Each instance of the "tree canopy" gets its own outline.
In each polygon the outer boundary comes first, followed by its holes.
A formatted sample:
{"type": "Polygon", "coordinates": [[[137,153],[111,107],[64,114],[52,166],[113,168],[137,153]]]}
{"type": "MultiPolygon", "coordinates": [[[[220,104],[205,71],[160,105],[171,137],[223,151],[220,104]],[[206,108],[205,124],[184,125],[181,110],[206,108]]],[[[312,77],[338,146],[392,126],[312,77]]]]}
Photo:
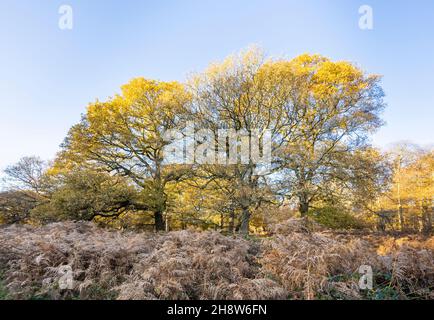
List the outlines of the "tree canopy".
{"type": "Polygon", "coordinates": [[[337,224],[361,225],[350,217],[375,216],[383,223],[394,224],[393,220],[385,220],[390,207],[397,209],[400,228],[405,226],[404,207],[419,207],[422,213],[423,228],[428,231],[432,227],[431,210],[433,198],[432,151],[418,153],[404,161],[403,152],[383,153],[370,145],[370,136],[382,125],[381,114],[385,106],[380,76],[366,73],[353,63],[333,60],[320,55],[304,54],[293,59],[267,57],[259,48],[250,48],[211,65],[205,71],[194,74],[185,83],[136,78],[121,87],[121,92],[106,100],[90,103],[80,122],[71,128],[55,161],[49,165],[37,158],[29,157],[6,169],[6,175],[15,186],[15,193],[3,193],[3,212],[11,212],[27,203],[25,214],[41,221],[61,219],[115,219],[128,214],[148,214],[157,231],[194,226],[202,228],[217,228],[244,233],[264,228],[265,221],[285,208],[290,212],[297,210],[302,217],[312,216],[319,220],[337,224]],[[179,152],[175,158],[170,157],[170,152],[179,152]],[[28,197],[35,200],[29,205],[28,197]]]}

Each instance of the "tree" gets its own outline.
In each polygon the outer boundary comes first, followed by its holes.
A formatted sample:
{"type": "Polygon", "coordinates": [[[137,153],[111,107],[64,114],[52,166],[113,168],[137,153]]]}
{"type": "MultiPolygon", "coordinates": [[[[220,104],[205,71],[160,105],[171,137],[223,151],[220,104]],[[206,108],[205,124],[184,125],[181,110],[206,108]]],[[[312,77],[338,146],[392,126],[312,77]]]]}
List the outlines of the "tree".
{"type": "MultiPolygon", "coordinates": [[[[335,62],[318,55],[303,55],[291,60],[283,59],[268,59],[258,50],[253,48],[227,58],[221,63],[212,64],[207,70],[192,77],[186,85],[175,82],[164,82],[137,78],[122,87],[121,93],[105,101],[90,104],[80,123],[72,127],[55,162],[55,168],[74,174],[46,193],[55,195],[50,204],[74,217],[74,212],[59,207],[69,201],[79,204],[80,215],[89,219],[102,212],[115,217],[117,213],[135,210],[152,212],[156,230],[169,229],[169,218],[183,220],[182,226],[191,221],[201,221],[208,225],[227,225],[232,230],[237,229],[244,234],[248,233],[252,216],[257,212],[265,213],[264,207],[281,202],[285,198],[297,201],[301,216],[306,216],[311,206],[342,202],[348,207],[365,206],[379,191],[382,162],[376,151],[369,147],[368,138],[382,123],[379,116],[384,106],[379,76],[365,74],[358,68],[347,62],[335,62]],[[177,164],[169,161],[165,149],[174,143],[182,146],[189,161],[177,164]],[[121,194],[118,189],[109,187],[112,178],[134,190],[134,196],[121,194]],[[91,197],[94,185],[99,186],[95,191],[113,194],[113,201],[91,197]],[[181,131],[192,120],[195,124],[192,137],[181,131]],[[206,214],[202,215],[195,209],[206,204],[206,214]],[[80,176],[79,172],[99,173],[97,176],[80,176]],[[185,186],[198,188],[189,195],[185,186]],[[189,144],[194,144],[194,155],[189,154],[189,144]],[[176,204],[181,198],[187,205],[176,204]],[[222,198],[226,205],[218,205],[222,198]],[[173,129],[178,131],[173,137],[173,129]]],[[[39,192],[42,188],[31,179],[20,180],[39,192]]]]}
{"type": "MultiPolygon", "coordinates": [[[[298,198],[300,214],[305,217],[311,203],[321,197],[322,186],[336,173],[336,169],[340,167],[345,154],[352,153],[367,146],[367,136],[382,124],[379,115],[384,106],[383,93],[379,84],[380,77],[373,75],[365,75],[361,70],[347,62],[333,62],[326,58],[318,55],[303,55],[291,60],[266,60],[261,53],[254,49],[228,58],[223,63],[211,65],[207,71],[194,77],[191,81],[194,95],[194,117],[200,121],[200,127],[210,129],[216,137],[220,128],[233,129],[238,133],[246,135],[250,141],[254,137],[263,140],[265,132],[269,132],[273,157],[268,173],[264,175],[255,174],[258,168],[257,164],[250,157],[248,162],[230,166],[204,165],[200,167],[208,174],[208,179],[227,179],[236,189],[233,200],[241,208],[242,214],[240,230],[245,234],[248,230],[249,219],[253,210],[264,201],[273,201],[262,193],[272,180],[279,177],[287,179],[285,188],[289,196],[298,198]]],[[[225,143],[216,142],[218,149],[227,149],[225,143]]]]}
{"type": "Polygon", "coordinates": [[[391,149],[387,152],[387,156],[391,159],[393,174],[393,179],[391,199],[395,202],[398,210],[399,226],[402,232],[406,227],[405,223],[404,210],[404,200],[402,196],[403,181],[403,175],[404,169],[417,159],[422,152],[422,150],[416,145],[410,143],[402,142],[393,145],[391,149]]]}
{"type": "Polygon", "coordinates": [[[432,217],[434,198],[434,152],[430,151],[422,155],[415,161],[403,170],[402,175],[401,186],[402,196],[415,205],[415,206],[420,208],[422,225],[422,230],[426,233],[430,233],[432,230],[432,217]]]}
{"type": "MultiPolygon", "coordinates": [[[[432,228],[432,221],[434,185],[433,174],[434,169],[433,164],[434,158],[432,150],[426,150],[414,144],[401,142],[393,145],[391,149],[387,151],[385,155],[388,159],[391,175],[387,192],[378,199],[378,206],[381,212],[386,212],[393,217],[397,216],[397,224],[401,231],[409,230],[418,231],[431,232],[432,228]]],[[[393,227],[393,219],[390,219],[392,227],[393,227]]]]}
{"type": "Polygon", "coordinates": [[[5,181],[8,187],[8,191],[0,193],[0,219],[5,223],[17,223],[26,222],[29,218],[32,209],[45,200],[49,194],[50,186],[45,174],[47,167],[47,163],[37,157],[25,157],[19,160],[16,164],[9,166],[4,170],[5,175],[5,181]]]}
{"type": "Polygon", "coordinates": [[[32,209],[36,207],[40,199],[32,193],[28,191],[14,190],[2,192],[0,194],[0,223],[10,224],[19,223],[23,223],[27,222],[30,216],[32,209]]]}
{"type": "Polygon", "coordinates": [[[164,214],[167,208],[167,188],[168,184],[181,180],[188,172],[185,167],[174,165],[165,165],[163,153],[165,147],[170,143],[165,136],[169,129],[177,128],[190,98],[183,85],[176,82],[162,82],[138,78],[122,87],[122,94],[116,96],[106,102],[96,102],[90,105],[82,121],[71,129],[63,147],[63,151],[60,156],[64,160],[78,163],[83,162],[90,162],[106,170],[129,178],[136,186],[140,188],[148,201],[147,206],[154,216],[156,230],[164,230],[164,214]]]}
{"type": "Polygon", "coordinates": [[[45,175],[45,172],[47,168],[47,163],[38,157],[32,156],[30,157],[24,157],[19,160],[16,164],[9,166],[4,170],[6,176],[5,181],[9,184],[10,188],[14,189],[32,191],[40,195],[44,193],[47,189],[47,183],[45,175]]]}
{"type": "Polygon", "coordinates": [[[90,221],[99,218],[114,218],[118,217],[129,210],[147,210],[146,204],[140,204],[137,200],[138,195],[137,191],[133,186],[129,185],[125,178],[121,177],[115,177],[103,172],[96,170],[80,169],[70,171],[57,178],[58,184],[49,199],[41,203],[32,210],[31,214],[33,219],[42,222],[49,222],[65,220],[85,220],[90,221]]]}
{"type": "Polygon", "coordinates": [[[173,218],[172,226],[176,227],[177,224],[182,230],[188,227],[198,227],[202,229],[206,229],[210,228],[223,230],[228,227],[233,231],[228,222],[231,216],[234,211],[229,211],[230,200],[225,195],[219,188],[214,188],[212,184],[207,184],[199,179],[194,178],[182,182],[174,200],[175,204],[172,209],[171,214],[173,218]]]}
{"type": "Polygon", "coordinates": [[[205,72],[195,75],[189,83],[194,96],[192,112],[192,117],[201,131],[206,130],[210,132],[213,145],[208,150],[212,152],[216,150],[223,154],[223,162],[219,161],[213,156],[200,164],[198,172],[201,178],[217,186],[220,180],[220,190],[226,194],[227,198],[234,206],[234,210],[241,212],[239,230],[246,235],[249,231],[249,224],[252,212],[260,207],[262,203],[273,201],[267,189],[267,176],[272,172],[271,164],[266,173],[260,173],[259,169],[263,169],[264,164],[259,164],[252,153],[254,141],[262,145],[262,157],[266,154],[266,139],[271,143],[269,150],[271,154],[289,138],[298,119],[294,115],[294,106],[288,104],[293,78],[287,76],[287,72],[279,62],[266,61],[264,55],[257,48],[253,48],[236,55],[230,56],[221,63],[212,64],[205,72]],[[232,130],[235,137],[231,142],[225,136],[222,140],[221,129],[232,130]],[[244,144],[250,152],[244,159],[240,154],[244,144]]]}
{"type": "Polygon", "coordinates": [[[317,197],[317,202],[327,203],[327,205],[339,205],[347,211],[360,212],[373,211],[374,201],[388,190],[389,183],[391,174],[387,162],[379,151],[373,148],[368,147],[354,152],[342,153],[336,161],[334,170],[329,172],[318,185],[319,193],[317,197]]]}
{"type": "Polygon", "coordinates": [[[324,57],[316,55],[302,55],[290,61],[281,62],[288,71],[294,81],[288,103],[293,106],[293,111],[297,119],[297,123],[292,132],[292,139],[285,144],[280,153],[282,167],[288,178],[289,175],[287,190],[290,197],[297,197],[299,204],[299,210],[302,216],[306,216],[313,201],[320,199],[324,194],[324,187],[335,178],[337,169],[344,167],[343,160],[347,161],[348,156],[367,146],[367,136],[382,124],[379,115],[384,106],[383,99],[383,92],[379,85],[380,77],[376,75],[366,75],[358,68],[347,62],[333,62],[324,57]]]}

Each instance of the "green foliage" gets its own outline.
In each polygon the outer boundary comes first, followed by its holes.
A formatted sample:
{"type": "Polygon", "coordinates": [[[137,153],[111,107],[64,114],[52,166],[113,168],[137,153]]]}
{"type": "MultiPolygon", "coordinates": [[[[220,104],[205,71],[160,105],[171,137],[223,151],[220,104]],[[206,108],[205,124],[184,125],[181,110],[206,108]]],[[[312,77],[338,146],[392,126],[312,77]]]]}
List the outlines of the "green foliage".
{"type": "Polygon", "coordinates": [[[132,204],[135,195],[135,191],[133,187],[129,186],[125,180],[119,177],[113,177],[108,174],[90,170],[79,170],[68,173],[64,176],[61,185],[54,191],[49,200],[32,210],[32,218],[38,221],[44,222],[48,222],[64,220],[91,220],[97,217],[107,217],[118,216],[125,211],[128,206],[132,204]]]}
{"type": "Polygon", "coordinates": [[[398,291],[394,288],[389,286],[384,286],[386,287],[381,287],[374,290],[368,291],[366,297],[367,299],[376,300],[398,300],[400,299],[400,295],[398,291]]]}
{"type": "Polygon", "coordinates": [[[0,193],[0,224],[4,224],[23,223],[27,222],[30,215],[31,210],[36,206],[41,199],[39,195],[32,191],[11,190],[11,191],[4,192],[0,193]]]}
{"type": "Polygon", "coordinates": [[[7,291],[3,284],[0,281],[0,300],[7,300],[7,291]]]}
{"type": "Polygon", "coordinates": [[[3,277],[3,272],[0,271],[0,300],[7,300],[8,298],[8,292],[4,284],[2,279],[3,277]]]}
{"type": "Polygon", "coordinates": [[[360,219],[342,209],[331,207],[322,207],[324,208],[315,209],[310,212],[311,217],[317,222],[322,225],[332,229],[362,229],[366,227],[366,224],[360,219]]]}

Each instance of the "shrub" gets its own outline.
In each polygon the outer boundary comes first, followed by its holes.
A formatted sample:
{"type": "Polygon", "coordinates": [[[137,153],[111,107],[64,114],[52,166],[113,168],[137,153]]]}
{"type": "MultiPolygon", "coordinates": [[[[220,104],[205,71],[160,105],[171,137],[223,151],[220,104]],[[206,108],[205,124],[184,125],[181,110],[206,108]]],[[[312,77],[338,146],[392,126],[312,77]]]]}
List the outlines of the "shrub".
{"type": "Polygon", "coordinates": [[[250,242],[241,238],[232,239],[215,232],[208,232],[194,233],[187,231],[181,231],[163,235],[159,240],[157,246],[151,254],[141,255],[126,282],[119,286],[120,294],[119,299],[281,299],[286,297],[286,293],[278,284],[271,280],[259,277],[259,266],[256,262],[255,254],[258,249],[250,242]]]}
{"type": "Polygon", "coordinates": [[[108,174],[89,170],[77,170],[69,173],[61,177],[61,181],[52,193],[49,199],[32,210],[32,217],[36,220],[45,223],[67,220],[84,220],[88,221],[98,217],[117,217],[130,205],[135,194],[135,190],[127,184],[124,179],[113,177],[108,174]]]}
{"type": "Polygon", "coordinates": [[[114,286],[120,283],[130,271],[139,253],[152,251],[153,239],[143,234],[124,234],[99,228],[91,223],[74,223],[70,222],[52,224],[42,227],[36,228],[28,226],[12,226],[2,229],[0,233],[0,268],[5,269],[4,282],[11,296],[18,299],[28,299],[35,296],[46,297],[54,299],[79,297],[83,299],[90,298],[105,298],[105,295],[95,295],[95,286],[99,287],[101,292],[110,290],[114,286]],[[59,280],[63,275],[61,271],[66,265],[73,271],[74,285],[73,290],[60,290],[59,285],[59,280]]]}
{"type": "Polygon", "coordinates": [[[314,209],[310,214],[313,219],[320,224],[328,228],[335,229],[362,229],[367,227],[364,222],[353,215],[341,209],[332,207],[323,207],[325,208],[314,209]]]}
{"type": "Polygon", "coordinates": [[[131,299],[271,299],[286,298],[286,291],[274,281],[261,277],[259,265],[256,260],[259,247],[255,244],[243,239],[226,237],[216,232],[202,232],[182,231],[165,234],[139,233],[125,233],[99,228],[92,223],[77,223],[67,222],[52,224],[38,228],[27,226],[12,226],[2,229],[0,233],[0,267],[5,269],[4,280],[11,297],[19,299],[41,298],[60,299],[104,299],[108,298],[131,299]],[[58,286],[65,265],[72,270],[74,285],[71,290],[63,290],[58,286]]]}
{"type": "Polygon", "coordinates": [[[291,219],[286,222],[275,226],[270,237],[254,241],[238,237],[228,237],[216,232],[177,231],[162,234],[109,231],[89,222],[68,222],[51,224],[41,227],[33,227],[26,225],[14,225],[0,228],[0,268],[3,272],[0,277],[0,297],[19,299],[252,299],[390,299],[422,298],[434,299],[434,238],[426,239],[411,237],[397,239],[370,234],[354,236],[350,233],[333,233],[311,222],[307,225],[305,219],[291,219]],[[358,270],[361,265],[370,265],[374,273],[374,289],[362,292],[358,286],[359,275],[358,270]],[[58,286],[66,268],[70,269],[74,281],[71,289],[63,289],[58,286]]]}
{"type": "Polygon", "coordinates": [[[305,222],[300,219],[292,219],[276,227],[273,237],[264,240],[262,250],[264,254],[261,260],[263,272],[277,281],[290,293],[291,297],[298,299],[309,299],[329,297],[343,299],[359,299],[366,298],[370,299],[395,297],[404,298],[414,297],[421,298],[432,298],[434,283],[434,252],[431,246],[432,239],[421,241],[384,238],[379,242],[369,236],[363,239],[352,236],[343,237],[324,232],[313,232],[308,228],[302,227],[305,222]],[[358,285],[359,274],[358,270],[361,265],[369,265],[373,269],[375,282],[373,291],[364,292],[359,290],[358,285]]]}
{"type": "Polygon", "coordinates": [[[0,193],[0,224],[4,224],[23,223],[29,219],[31,210],[36,206],[41,199],[39,195],[31,191],[21,191],[9,191],[0,193]]]}

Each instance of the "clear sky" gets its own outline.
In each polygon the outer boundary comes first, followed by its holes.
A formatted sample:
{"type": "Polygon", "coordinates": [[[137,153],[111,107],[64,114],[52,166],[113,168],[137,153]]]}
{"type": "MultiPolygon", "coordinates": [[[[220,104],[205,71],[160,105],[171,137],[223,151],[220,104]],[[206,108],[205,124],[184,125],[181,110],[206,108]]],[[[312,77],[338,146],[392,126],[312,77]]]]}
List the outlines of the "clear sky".
{"type": "Polygon", "coordinates": [[[119,87],[133,77],[141,76],[163,80],[184,80],[189,73],[202,70],[210,62],[219,60],[252,44],[259,44],[269,55],[293,57],[304,52],[323,54],[335,60],[348,60],[356,63],[368,72],[384,75],[383,86],[388,107],[384,114],[387,125],[372,138],[375,145],[384,146],[394,141],[409,140],[422,145],[434,143],[434,1],[314,0],[275,1],[229,0],[200,1],[186,0],[169,1],[107,0],[0,0],[0,169],[26,155],[38,155],[46,159],[53,157],[71,125],[78,122],[88,103],[98,98],[103,100],[119,91],[119,87]],[[59,7],[65,3],[73,8],[73,30],[62,30],[58,27],[59,7]],[[374,30],[361,30],[358,25],[360,6],[366,4],[373,8],[374,30]]]}

